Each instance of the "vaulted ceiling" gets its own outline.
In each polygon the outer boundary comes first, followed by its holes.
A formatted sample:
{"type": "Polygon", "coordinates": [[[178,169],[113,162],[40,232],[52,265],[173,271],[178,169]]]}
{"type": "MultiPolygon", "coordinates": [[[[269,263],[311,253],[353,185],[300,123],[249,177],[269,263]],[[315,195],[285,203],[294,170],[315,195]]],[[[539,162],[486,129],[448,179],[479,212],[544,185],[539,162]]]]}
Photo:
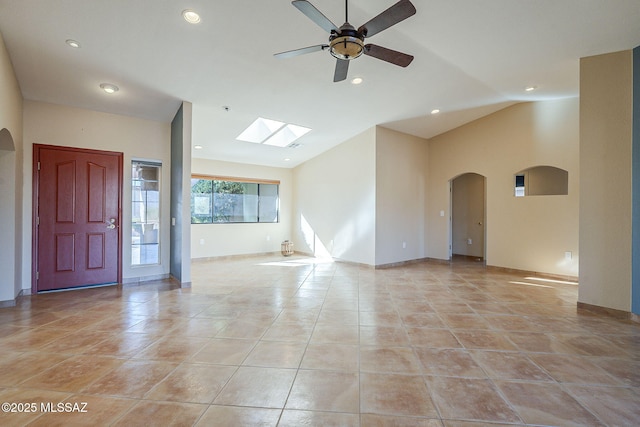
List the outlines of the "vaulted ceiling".
{"type": "MultiPolygon", "coordinates": [[[[373,126],[380,125],[418,136],[429,138],[517,102],[579,96],[579,58],[633,48],[640,44],[640,0],[412,0],[418,13],[366,41],[413,55],[415,59],[406,69],[364,55],[350,62],[348,80],[333,83],[335,60],[327,50],[287,59],[275,59],[273,53],[326,43],[329,35],[286,0],[247,1],[243,0],[0,0],[0,25],[24,98],[167,122],[172,119],[182,100],[193,103],[193,144],[204,148],[192,152],[197,157],[291,168],[373,126]],[[259,116],[314,129],[300,139],[298,148],[281,148],[237,141],[236,137],[259,116]],[[181,15],[186,8],[199,12],[202,22],[189,25],[181,15]],[[120,91],[108,96],[98,86],[105,82],[117,85],[120,91]],[[75,50],[64,42],[70,38],[81,43],[75,50]],[[357,86],[349,82],[356,75],[364,80],[357,86]]],[[[349,0],[349,20],[356,28],[392,5],[395,0],[349,0]]],[[[338,0],[312,0],[312,4],[339,27],[344,21],[345,3],[338,0]]]]}

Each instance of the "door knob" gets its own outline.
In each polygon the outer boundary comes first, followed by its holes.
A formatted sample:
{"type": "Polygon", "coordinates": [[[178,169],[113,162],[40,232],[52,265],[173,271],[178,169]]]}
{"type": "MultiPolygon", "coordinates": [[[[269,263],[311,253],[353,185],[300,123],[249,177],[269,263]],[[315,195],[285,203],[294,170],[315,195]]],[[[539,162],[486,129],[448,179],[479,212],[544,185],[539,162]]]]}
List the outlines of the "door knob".
{"type": "Polygon", "coordinates": [[[111,218],[110,221],[105,221],[105,222],[107,225],[107,229],[115,229],[116,227],[116,223],[115,225],[116,220],[113,218],[111,218]]]}

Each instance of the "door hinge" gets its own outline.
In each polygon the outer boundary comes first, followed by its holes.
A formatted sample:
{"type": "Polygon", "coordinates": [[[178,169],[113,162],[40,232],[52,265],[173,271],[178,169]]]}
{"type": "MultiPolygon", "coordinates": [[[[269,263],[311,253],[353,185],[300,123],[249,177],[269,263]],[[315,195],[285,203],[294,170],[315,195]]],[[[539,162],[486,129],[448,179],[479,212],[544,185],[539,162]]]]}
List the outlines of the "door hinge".
{"type": "Polygon", "coordinates": [[[36,280],[39,280],[39,272],[36,272],[36,280]]]}
{"type": "Polygon", "coordinates": [[[41,167],[41,165],[39,161],[37,163],[37,170],[40,171],[41,167]]]}
{"type": "Polygon", "coordinates": [[[36,217],[36,225],[39,226],[40,225],[39,222],[39,217],[40,216],[36,217]]]}

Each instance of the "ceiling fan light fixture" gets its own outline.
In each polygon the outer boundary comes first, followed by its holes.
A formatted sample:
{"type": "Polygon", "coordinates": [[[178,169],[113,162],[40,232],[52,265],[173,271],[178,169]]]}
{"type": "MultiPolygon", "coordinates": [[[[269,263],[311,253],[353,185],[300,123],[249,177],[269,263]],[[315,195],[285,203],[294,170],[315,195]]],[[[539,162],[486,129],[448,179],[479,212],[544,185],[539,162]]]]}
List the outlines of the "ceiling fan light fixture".
{"type": "Polygon", "coordinates": [[[330,41],[330,51],[331,55],[338,59],[347,60],[355,59],[363,54],[364,50],[364,42],[360,38],[348,35],[336,37],[330,41]]]}
{"type": "Polygon", "coordinates": [[[408,0],[401,0],[365,23],[357,29],[349,23],[348,0],[345,0],[345,22],[339,28],[320,11],[307,0],[294,0],[291,4],[321,28],[330,34],[329,45],[321,44],[278,53],[273,56],[280,58],[286,58],[329,49],[330,54],[337,59],[335,66],[333,82],[341,82],[347,78],[350,60],[355,59],[364,54],[401,67],[407,67],[415,57],[404,53],[373,44],[365,44],[365,39],[381,32],[416,14],[415,6],[408,0]]]}

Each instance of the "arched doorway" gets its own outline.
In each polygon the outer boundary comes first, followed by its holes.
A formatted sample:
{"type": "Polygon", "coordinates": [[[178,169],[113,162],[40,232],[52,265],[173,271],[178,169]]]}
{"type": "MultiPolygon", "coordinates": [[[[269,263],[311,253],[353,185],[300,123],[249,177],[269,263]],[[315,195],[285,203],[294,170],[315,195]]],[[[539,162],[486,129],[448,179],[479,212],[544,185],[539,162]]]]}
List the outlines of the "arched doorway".
{"type": "Polygon", "coordinates": [[[475,173],[466,173],[456,177],[450,181],[451,189],[450,259],[455,256],[485,261],[486,235],[486,177],[475,173]]]}
{"type": "Polygon", "coordinates": [[[7,249],[0,258],[0,292],[0,307],[15,304],[16,289],[18,288],[16,277],[16,182],[16,150],[13,138],[8,129],[4,128],[0,130],[0,240],[7,249]]]}

